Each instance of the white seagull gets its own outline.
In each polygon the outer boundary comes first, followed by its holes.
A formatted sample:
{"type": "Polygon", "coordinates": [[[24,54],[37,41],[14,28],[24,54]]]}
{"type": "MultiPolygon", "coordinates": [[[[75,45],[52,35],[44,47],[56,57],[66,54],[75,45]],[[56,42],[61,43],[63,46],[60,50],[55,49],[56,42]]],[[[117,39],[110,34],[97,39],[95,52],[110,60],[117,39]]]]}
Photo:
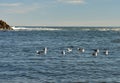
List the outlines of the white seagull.
{"type": "Polygon", "coordinates": [[[47,52],[47,48],[46,46],[43,50],[39,50],[39,52],[37,49],[36,53],[39,54],[45,54],[46,56],[47,52]]]}
{"type": "Polygon", "coordinates": [[[98,52],[93,52],[92,54],[93,56],[97,56],[98,54],[98,52]]]}
{"type": "Polygon", "coordinates": [[[105,50],[104,54],[107,55],[109,54],[109,51],[107,50],[105,50]]]}
{"type": "Polygon", "coordinates": [[[79,48],[77,49],[81,52],[85,52],[85,49],[83,48],[79,48]]]}
{"type": "Polygon", "coordinates": [[[95,52],[99,53],[100,52],[99,49],[94,49],[95,52]]]}
{"type": "Polygon", "coordinates": [[[67,52],[71,52],[72,50],[72,48],[67,48],[67,52]]]}
{"type": "Polygon", "coordinates": [[[64,56],[66,54],[64,50],[61,52],[64,56]]]}

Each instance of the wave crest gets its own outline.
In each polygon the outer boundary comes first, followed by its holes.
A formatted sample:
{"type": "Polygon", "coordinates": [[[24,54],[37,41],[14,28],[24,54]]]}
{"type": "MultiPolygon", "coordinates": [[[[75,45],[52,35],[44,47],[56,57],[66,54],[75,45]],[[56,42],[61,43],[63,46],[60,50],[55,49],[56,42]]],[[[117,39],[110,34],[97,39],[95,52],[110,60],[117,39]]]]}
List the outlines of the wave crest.
{"type": "Polygon", "coordinates": [[[106,28],[100,27],[11,27],[16,31],[120,31],[120,29],[118,26],[117,28],[111,27],[107,27],[109,28],[105,27],[106,28]]]}
{"type": "Polygon", "coordinates": [[[16,31],[57,31],[62,29],[54,28],[32,28],[20,27],[11,27],[16,31]]]}

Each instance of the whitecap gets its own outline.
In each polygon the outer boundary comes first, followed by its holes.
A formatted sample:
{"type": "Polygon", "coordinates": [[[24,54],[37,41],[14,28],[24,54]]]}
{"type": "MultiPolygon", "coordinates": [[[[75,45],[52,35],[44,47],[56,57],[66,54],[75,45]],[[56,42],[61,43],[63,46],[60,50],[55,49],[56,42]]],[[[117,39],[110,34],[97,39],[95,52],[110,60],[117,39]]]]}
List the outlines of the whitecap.
{"type": "Polygon", "coordinates": [[[13,27],[12,26],[13,30],[18,31],[58,31],[63,29],[57,28],[32,28],[20,27],[13,27]]]}

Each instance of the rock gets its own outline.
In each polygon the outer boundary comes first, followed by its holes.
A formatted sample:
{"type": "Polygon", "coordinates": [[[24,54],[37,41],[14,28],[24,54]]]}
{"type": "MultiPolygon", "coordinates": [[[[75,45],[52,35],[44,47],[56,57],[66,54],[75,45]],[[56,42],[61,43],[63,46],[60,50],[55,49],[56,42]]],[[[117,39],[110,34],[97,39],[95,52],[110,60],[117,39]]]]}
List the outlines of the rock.
{"type": "Polygon", "coordinates": [[[7,23],[2,20],[0,20],[0,30],[12,30],[14,29],[10,27],[7,23]]]}

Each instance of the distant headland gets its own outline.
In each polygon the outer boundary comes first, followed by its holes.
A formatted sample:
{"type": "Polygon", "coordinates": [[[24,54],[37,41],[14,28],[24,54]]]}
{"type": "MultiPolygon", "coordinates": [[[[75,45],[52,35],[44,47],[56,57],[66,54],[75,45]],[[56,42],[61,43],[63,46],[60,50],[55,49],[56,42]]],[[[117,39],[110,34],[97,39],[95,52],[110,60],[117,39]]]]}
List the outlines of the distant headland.
{"type": "Polygon", "coordinates": [[[0,30],[13,30],[13,28],[8,25],[5,21],[1,20],[0,21],[0,30]]]}

